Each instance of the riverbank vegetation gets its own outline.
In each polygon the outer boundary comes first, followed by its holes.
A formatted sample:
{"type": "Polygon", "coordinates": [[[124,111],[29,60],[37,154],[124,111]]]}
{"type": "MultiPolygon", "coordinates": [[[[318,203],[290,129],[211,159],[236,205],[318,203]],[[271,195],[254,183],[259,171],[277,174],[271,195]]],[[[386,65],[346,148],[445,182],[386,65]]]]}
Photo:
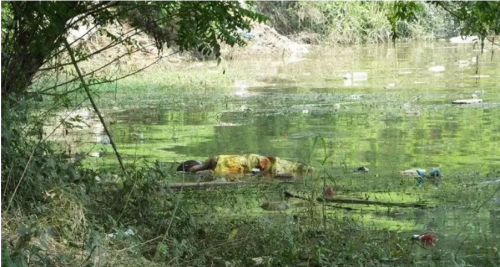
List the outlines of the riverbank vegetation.
{"type": "MultiPolygon", "coordinates": [[[[393,12],[394,2],[316,2],[312,1],[296,2],[281,2],[258,2],[257,10],[270,17],[272,25],[281,33],[303,42],[315,44],[342,44],[388,42],[392,42],[392,27],[389,19],[393,12]]],[[[427,40],[457,35],[459,30],[450,14],[437,6],[423,3],[418,5],[415,15],[417,19],[413,21],[400,21],[396,34],[402,39],[409,40],[427,40]]]]}
{"type": "Polygon", "coordinates": [[[495,13],[499,10],[498,3],[464,2],[460,3],[456,2],[357,2],[345,1],[322,2],[308,1],[298,2],[290,1],[278,2],[257,2],[256,10],[270,17],[270,22],[279,32],[302,42],[314,44],[349,44],[387,42],[394,41],[396,37],[402,40],[430,40],[438,38],[447,38],[460,35],[464,36],[476,34],[482,38],[493,37],[499,33],[499,23],[495,13]]]}
{"type": "MultiPolygon", "coordinates": [[[[89,153],[63,149],[49,137],[59,128],[67,136],[89,121],[81,116],[49,122],[60,110],[73,111],[88,104],[89,98],[94,95],[98,107],[112,108],[120,100],[132,107],[143,99],[143,93],[133,90],[141,84],[151,84],[155,78],[157,88],[148,88],[159,99],[167,99],[165,103],[179,109],[184,106],[204,112],[204,98],[190,98],[181,103],[168,102],[168,94],[187,93],[186,86],[201,90],[217,90],[219,83],[203,84],[193,76],[177,77],[178,85],[159,91],[161,79],[176,79],[168,75],[148,76],[129,78],[145,66],[126,64],[126,57],[134,55],[168,57],[160,53],[170,45],[184,51],[214,56],[213,68],[225,63],[220,57],[221,44],[243,45],[246,37],[238,32],[250,31],[251,21],[269,23],[282,33],[303,42],[318,44],[341,44],[388,41],[394,36],[416,39],[442,37],[456,32],[448,11],[430,3],[411,7],[416,12],[398,12],[390,2],[259,2],[245,10],[237,2],[154,2],[145,4],[125,2],[2,2],[2,266],[331,266],[428,265],[435,260],[450,265],[481,261],[486,266],[499,263],[492,239],[483,240],[478,258],[462,253],[459,257],[445,250],[446,245],[461,248],[454,238],[433,248],[411,241],[412,225],[394,223],[391,218],[406,213],[418,214],[419,210],[374,208],[370,211],[382,213],[381,228],[365,223],[371,220],[370,214],[354,213],[355,205],[340,206],[316,201],[323,193],[324,184],[342,182],[336,189],[354,194],[360,198],[397,202],[417,202],[430,207],[441,201],[450,208],[471,203],[479,218],[492,216],[480,209],[485,203],[477,202],[496,193],[495,188],[470,183],[468,174],[456,175],[451,186],[437,193],[430,189],[415,188],[413,180],[401,179],[399,184],[385,182],[369,183],[344,165],[326,164],[326,145],[314,138],[303,144],[302,155],[287,155],[311,163],[319,170],[300,183],[255,183],[197,190],[170,187],[169,182],[196,181],[199,176],[175,173],[175,164],[151,160],[139,162],[132,156],[121,166],[112,157],[113,166],[88,164],[89,153]],[[90,50],[81,41],[88,35],[108,37],[103,48],[90,50]],[[81,23],[88,26],[84,34],[71,41],[65,37],[81,23]],[[147,47],[132,37],[141,34],[151,36],[154,45],[147,47]],[[268,207],[288,203],[293,209],[262,212],[261,206],[268,207]],[[286,197],[284,191],[289,191],[308,200],[294,200],[286,197]],[[131,83],[116,88],[122,78],[131,83]],[[73,50],[73,60],[68,53],[73,50]]],[[[465,33],[498,34],[498,24],[491,24],[499,6],[470,6],[466,8],[482,11],[481,22],[491,26],[487,33],[476,20],[465,21],[465,33]]],[[[475,250],[474,244],[464,242],[464,250],[475,250]]],[[[105,116],[101,122],[115,123],[105,116]]],[[[498,175],[492,169],[488,176],[498,175]]],[[[137,143],[142,133],[136,133],[137,143]]],[[[227,101],[217,104],[229,106],[227,101]]],[[[171,140],[176,142],[174,130],[171,140]]],[[[461,13],[451,15],[458,19],[461,13]]]]}

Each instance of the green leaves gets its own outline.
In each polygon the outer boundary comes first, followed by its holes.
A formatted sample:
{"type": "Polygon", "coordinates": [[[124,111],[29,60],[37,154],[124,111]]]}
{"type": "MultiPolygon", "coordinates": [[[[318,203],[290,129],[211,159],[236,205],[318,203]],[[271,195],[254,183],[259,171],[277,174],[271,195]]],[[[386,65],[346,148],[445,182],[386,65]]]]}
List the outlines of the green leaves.
{"type": "MultiPolygon", "coordinates": [[[[485,38],[491,35],[498,35],[500,31],[500,2],[496,1],[436,1],[428,1],[431,3],[442,8],[454,18],[459,26],[461,36],[474,35],[478,35],[483,47],[485,38]]],[[[391,25],[393,42],[398,38],[398,23],[403,22],[410,22],[418,19],[418,14],[425,3],[410,1],[396,1],[393,5],[391,14],[387,17],[391,25]]]]}
{"type": "Polygon", "coordinates": [[[388,18],[391,26],[392,34],[392,39],[394,43],[398,36],[398,23],[401,21],[405,21],[409,22],[414,21],[417,19],[416,13],[421,10],[421,3],[414,1],[395,1],[393,5],[392,10],[388,18]]]}
{"type": "MultiPolygon", "coordinates": [[[[24,93],[31,83],[35,74],[42,66],[58,56],[64,51],[61,47],[63,42],[71,30],[77,30],[78,26],[85,25],[94,30],[104,31],[113,43],[96,53],[99,53],[118,44],[130,44],[133,48],[130,53],[140,50],[139,45],[132,42],[129,37],[143,31],[152,37],[159,52],[166,46],[176,45],[181,51],[197,49],[205,56],[214,55],[217,59],[221,54],[221,43],[225,42],[230,45],[245,45],[245,39],[238,34],[237,30],[250,30],[252,21],[264,22],[267,18],[248,9],[243,8],[238,1],[173,1],[133,2],[29,2],[2,2],[2,52],[9,57],[2,56],[2,93],[6,95],[15,92],[24,93]],[[132,27],[127,34],[114,34],[101,28],[109,24],[124,25],[125,21],[132,27]]],[[[76,49],[77,59],[87,60],[92,54],[76,49]]],[[[57,66],[46,70],[56,69],[57,66]]]]}

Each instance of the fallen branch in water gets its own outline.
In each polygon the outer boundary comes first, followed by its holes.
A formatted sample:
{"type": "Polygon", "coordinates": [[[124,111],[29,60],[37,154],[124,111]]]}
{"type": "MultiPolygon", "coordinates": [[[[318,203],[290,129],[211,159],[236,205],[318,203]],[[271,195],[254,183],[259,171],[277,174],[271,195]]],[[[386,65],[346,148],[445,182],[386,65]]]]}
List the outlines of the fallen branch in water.
{"type": "Polygon", "coordinates": [[[428,205],[421,203],[405,203],[391,202],[373,201],[358,199],[353,199],[333,198],[318,198],[317,201],[322,202],[344,203],[349,204],[359,204],[374,205],[378,205],[391,207],[392,206],[403,207],[424,208],[429,208],[428,205]]]}
{"type": "MultiPolygon", "coordinates": [[[[285,198],[295,198],[303,200],[310,201],[310,199],[303,197],[295,195],[289,192],[285,191],[285,198]]],[[[349,210],[347,211],[359,210],[354,208],[349,207],[345,207],[338,205],[326,205],[329,207],[338,209],[349,210]]]]}
{"type": "MultiPolygon", "coordinates": [[[[373,201],[358,199],[331,198],[320,198],[316,198],[318,202],[343,203],[348,204],[356,204],[375,205],[388,206],[388,207],[392,206],[403,207],[426,208],[430,208],[425,204],[421,203],[399,203],[391,202],[373,201]]],[[[285,197],[287,198],[291,198],[291,197],[305,200],[309,200],[309,199],[299,196],[293,194],[289,192],[285,191],[285,197]]]]}
{"type": "Polygon", "coordinates": [[[257,184],[255,182],[241,181],[238,181],[234,182],[201,182],[193,183],[195,182],[189,183],[171,183],[167,186],[173,189],[182,189],[180,188],[187,189],[202,189],[216,187],[221,187],[233,185],[253,184],[257,184]]]}

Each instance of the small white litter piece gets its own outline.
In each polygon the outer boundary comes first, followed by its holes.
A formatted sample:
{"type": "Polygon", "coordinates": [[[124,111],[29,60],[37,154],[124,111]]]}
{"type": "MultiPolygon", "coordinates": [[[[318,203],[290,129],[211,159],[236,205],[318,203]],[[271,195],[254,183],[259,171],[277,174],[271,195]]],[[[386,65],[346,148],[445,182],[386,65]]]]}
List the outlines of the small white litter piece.
{"type": "Polygon", "coordinates": [[[452,104],[473,104],[482,103],[483,101],[482,99],[474,98],[470,99],[460,99],[452,101],[452,104]]]}
{"type": "Polygon", "coordinates": [[[467,44],[474,43],[479,41],[479,38],[476,36],[456,36],[458,37],[454,37],[450,38],[450,42],[452,43],[461,44],[467,44]]]}
{"type": "Polygon", "coordinates": [[[431,67],[427,70],[434,72],[443,72],[445,71],[445,67],[443,66],[435,66],[431,67]]]}
{"type": "Polygon", "coordinates": [[[343,79],[346,79],[356,81],[364,81],[368,80],[368,73],[366,72],[350,72],[352,73],[347,73],[343,75],[343,79]]]}

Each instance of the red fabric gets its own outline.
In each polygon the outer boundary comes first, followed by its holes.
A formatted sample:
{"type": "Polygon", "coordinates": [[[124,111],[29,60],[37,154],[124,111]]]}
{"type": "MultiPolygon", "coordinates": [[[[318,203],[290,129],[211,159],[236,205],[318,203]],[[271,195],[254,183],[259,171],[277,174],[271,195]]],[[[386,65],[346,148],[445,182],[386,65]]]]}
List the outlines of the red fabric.
{"type": "Polygon", "coordinates": [[[327,186],[327,188],[325,190],[325,195],[328,197],[332,197],[334,195],[334,191],[332,187],[331,186],[327,186]]]}
{"type": "Polygon", "coordinates": [[[425,245],[433,246],[435,245],[436,237],[434,234],[430,233],[426,233],[426,234],[420,236],[420,238],[421,242],[425,245]]]}
{"type": "Polygon", "coordinates": [[[260,164],[261,170],[267,170],[268,166],[269,166],[270,162],[269,158],[264,158],[264,159],[260,161],[260,164]]]}

